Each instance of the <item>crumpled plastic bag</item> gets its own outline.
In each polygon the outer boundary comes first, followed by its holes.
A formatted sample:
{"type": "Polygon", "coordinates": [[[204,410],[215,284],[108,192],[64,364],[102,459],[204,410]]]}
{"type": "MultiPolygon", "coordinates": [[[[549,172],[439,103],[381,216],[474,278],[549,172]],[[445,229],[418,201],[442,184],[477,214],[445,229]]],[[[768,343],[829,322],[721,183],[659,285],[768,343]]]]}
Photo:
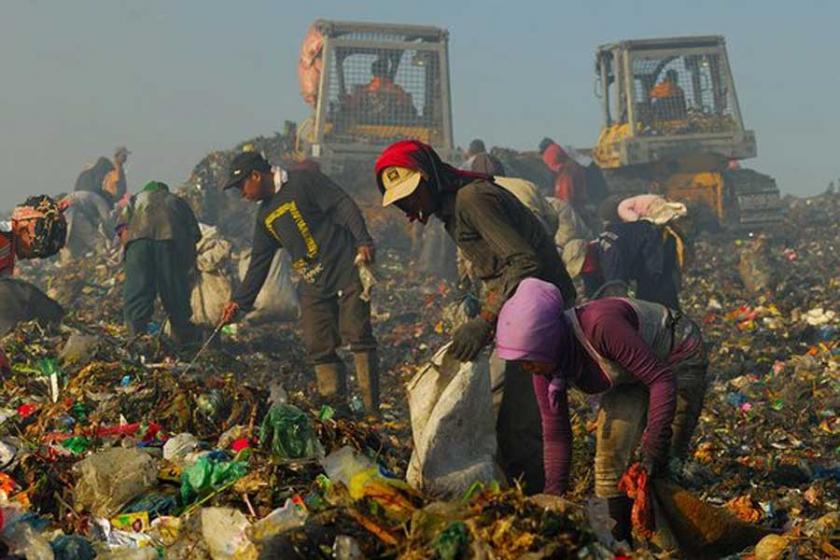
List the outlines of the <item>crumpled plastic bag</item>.
{"type": "Polygon", "coordinates": [[[300,409],[291,404],[279,404],[271,407],[262,422],[259,433],[261,444],[270,449],[275,457],[281,459],[310,458],[317,456],[319,447],[311,421],[308,415],[300,409]]]}
{"type": "Polygon", "coordinates": [[[126,449],[122,448],[114,448],[90,456],[73,466],[73,470],[79,477],[74,491],[75,505],[82,510],[88,510],[97,517],[109,518],[119,512],[127,503],[156,485],[158,470],[156,462],[152,456],[137,448],[126,449]]]}
{"type": "Polygon", "coordinates": [[[205,496],[227,484],[245,476],[248,471],[248,463],[244,461],[228,461],[216,459],[210,456],[203,456],[193,466],[182,472],[180,494],[184,504],[190,503],[195,500],[205,496]]]}

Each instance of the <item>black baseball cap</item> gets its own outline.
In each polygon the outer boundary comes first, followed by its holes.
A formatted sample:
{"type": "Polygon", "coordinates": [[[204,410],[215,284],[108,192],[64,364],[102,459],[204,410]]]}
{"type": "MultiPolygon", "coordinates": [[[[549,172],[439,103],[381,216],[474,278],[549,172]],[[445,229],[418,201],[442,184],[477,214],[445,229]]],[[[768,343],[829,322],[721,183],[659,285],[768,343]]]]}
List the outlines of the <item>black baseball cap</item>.
{"type": "Polygon", "coordinates": [[[266,173],[271,171],[271,166],[260,153],[253,151],[247,151],[236,155],[231,163],[228,181],[227,181],[222,190],[226,190],[235,187],[239,187],[242,182],[254,171],[262,172],[266,173]]]}

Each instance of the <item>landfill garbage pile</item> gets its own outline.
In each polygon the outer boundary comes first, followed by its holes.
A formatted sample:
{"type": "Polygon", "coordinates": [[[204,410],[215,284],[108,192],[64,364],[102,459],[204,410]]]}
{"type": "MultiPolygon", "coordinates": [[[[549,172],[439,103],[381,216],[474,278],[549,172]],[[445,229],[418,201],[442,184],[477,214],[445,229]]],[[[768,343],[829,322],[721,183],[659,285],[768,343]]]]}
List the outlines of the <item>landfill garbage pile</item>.
{"type": "MultiPolygon", "coordinates": [[[[353,395],[346,404],[320,402],[294,323],[225,327],[220,349],[211,349],[185,374],[196,348],[178,349],[168,341],[159,316],[151,334],[131,340],[121,322],[121,258],[118,250],[63,266],[54,261],[29,261],[20,276],[40,286],[64,305],[68,314],[60,326],[22,323],[0,341],[12,371],[0,377],[0,553],[35,558],[429,558],[612,557],[587,498],[592,495],[593,409],[590,400],[574,397],[575,485],[566,501],[544,496],[527,497],[514,485],[478,484],[451,501],[419,493],[404,483],[413,447],[405,386],[442,345],[474,301],[464,300],[450,282],[415,270],[405,258],[409,240],[403,218],[396,213],[369,208],[369,226],[380,248],[373,312],[382,362],[382,418],[364,418],[360,399],[353,395]]],[[[788,227],[761,244],[719,237],[699,239],[683,290],[683,309],[702,324],[711,354],[711,381],[691,460],[682,466],[677,480],[709,503],[724,506],[739,518],[777,531],[743,554],[759,557],[830,557],[838,551],[840,476],[840,372],[837,340],[840,263],[838,252],[840,196],[827,195],[813,199],[789,199],[788,227]],[[772,281],[752,283],[743,277],[753,270],[774,271],[772,281]]],[[[193,188],[219,179],[229,154],[221,151],[203,160],[191,179],[193,188]]],[[[245,207],[241,228],[220,233],[238,248],[247,247],[253,225],[245,207]]],[[[279,135],[257,149],[281,156],[287,149],[279,135]]]]}

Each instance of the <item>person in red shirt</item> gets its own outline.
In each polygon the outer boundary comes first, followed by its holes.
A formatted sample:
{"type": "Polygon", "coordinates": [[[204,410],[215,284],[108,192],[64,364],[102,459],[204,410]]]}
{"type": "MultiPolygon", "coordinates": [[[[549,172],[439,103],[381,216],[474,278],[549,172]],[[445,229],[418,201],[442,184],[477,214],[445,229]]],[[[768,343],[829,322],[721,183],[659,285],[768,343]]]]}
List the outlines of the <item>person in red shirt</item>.
{"type": "Polygon", "coordinates": [[[544,138],[538,147],[545,165],[555,174],[555,197],[568,202],[576,211],[580,212],[586,204],[586,172],[584,167],[571,158],[565,150],[550,138],[544,138]]]}

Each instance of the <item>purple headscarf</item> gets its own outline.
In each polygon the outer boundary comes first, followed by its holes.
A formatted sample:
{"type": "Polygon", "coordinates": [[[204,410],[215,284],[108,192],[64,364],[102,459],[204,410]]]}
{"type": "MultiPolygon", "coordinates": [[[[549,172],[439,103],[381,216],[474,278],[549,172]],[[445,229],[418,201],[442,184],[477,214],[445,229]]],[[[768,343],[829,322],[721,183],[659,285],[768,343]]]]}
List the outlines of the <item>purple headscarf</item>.
{"type": "Polygon", "coordinates": [[[535,278],[526,278],[520,282],[515,293],[504,305],[499,314],[496,329],[496,348],[499,358],[508,361],[519,360],[558,363],[560,339],[566,327],[563,318],[563,298],[558,288],[552,284],[535,278]]]}

